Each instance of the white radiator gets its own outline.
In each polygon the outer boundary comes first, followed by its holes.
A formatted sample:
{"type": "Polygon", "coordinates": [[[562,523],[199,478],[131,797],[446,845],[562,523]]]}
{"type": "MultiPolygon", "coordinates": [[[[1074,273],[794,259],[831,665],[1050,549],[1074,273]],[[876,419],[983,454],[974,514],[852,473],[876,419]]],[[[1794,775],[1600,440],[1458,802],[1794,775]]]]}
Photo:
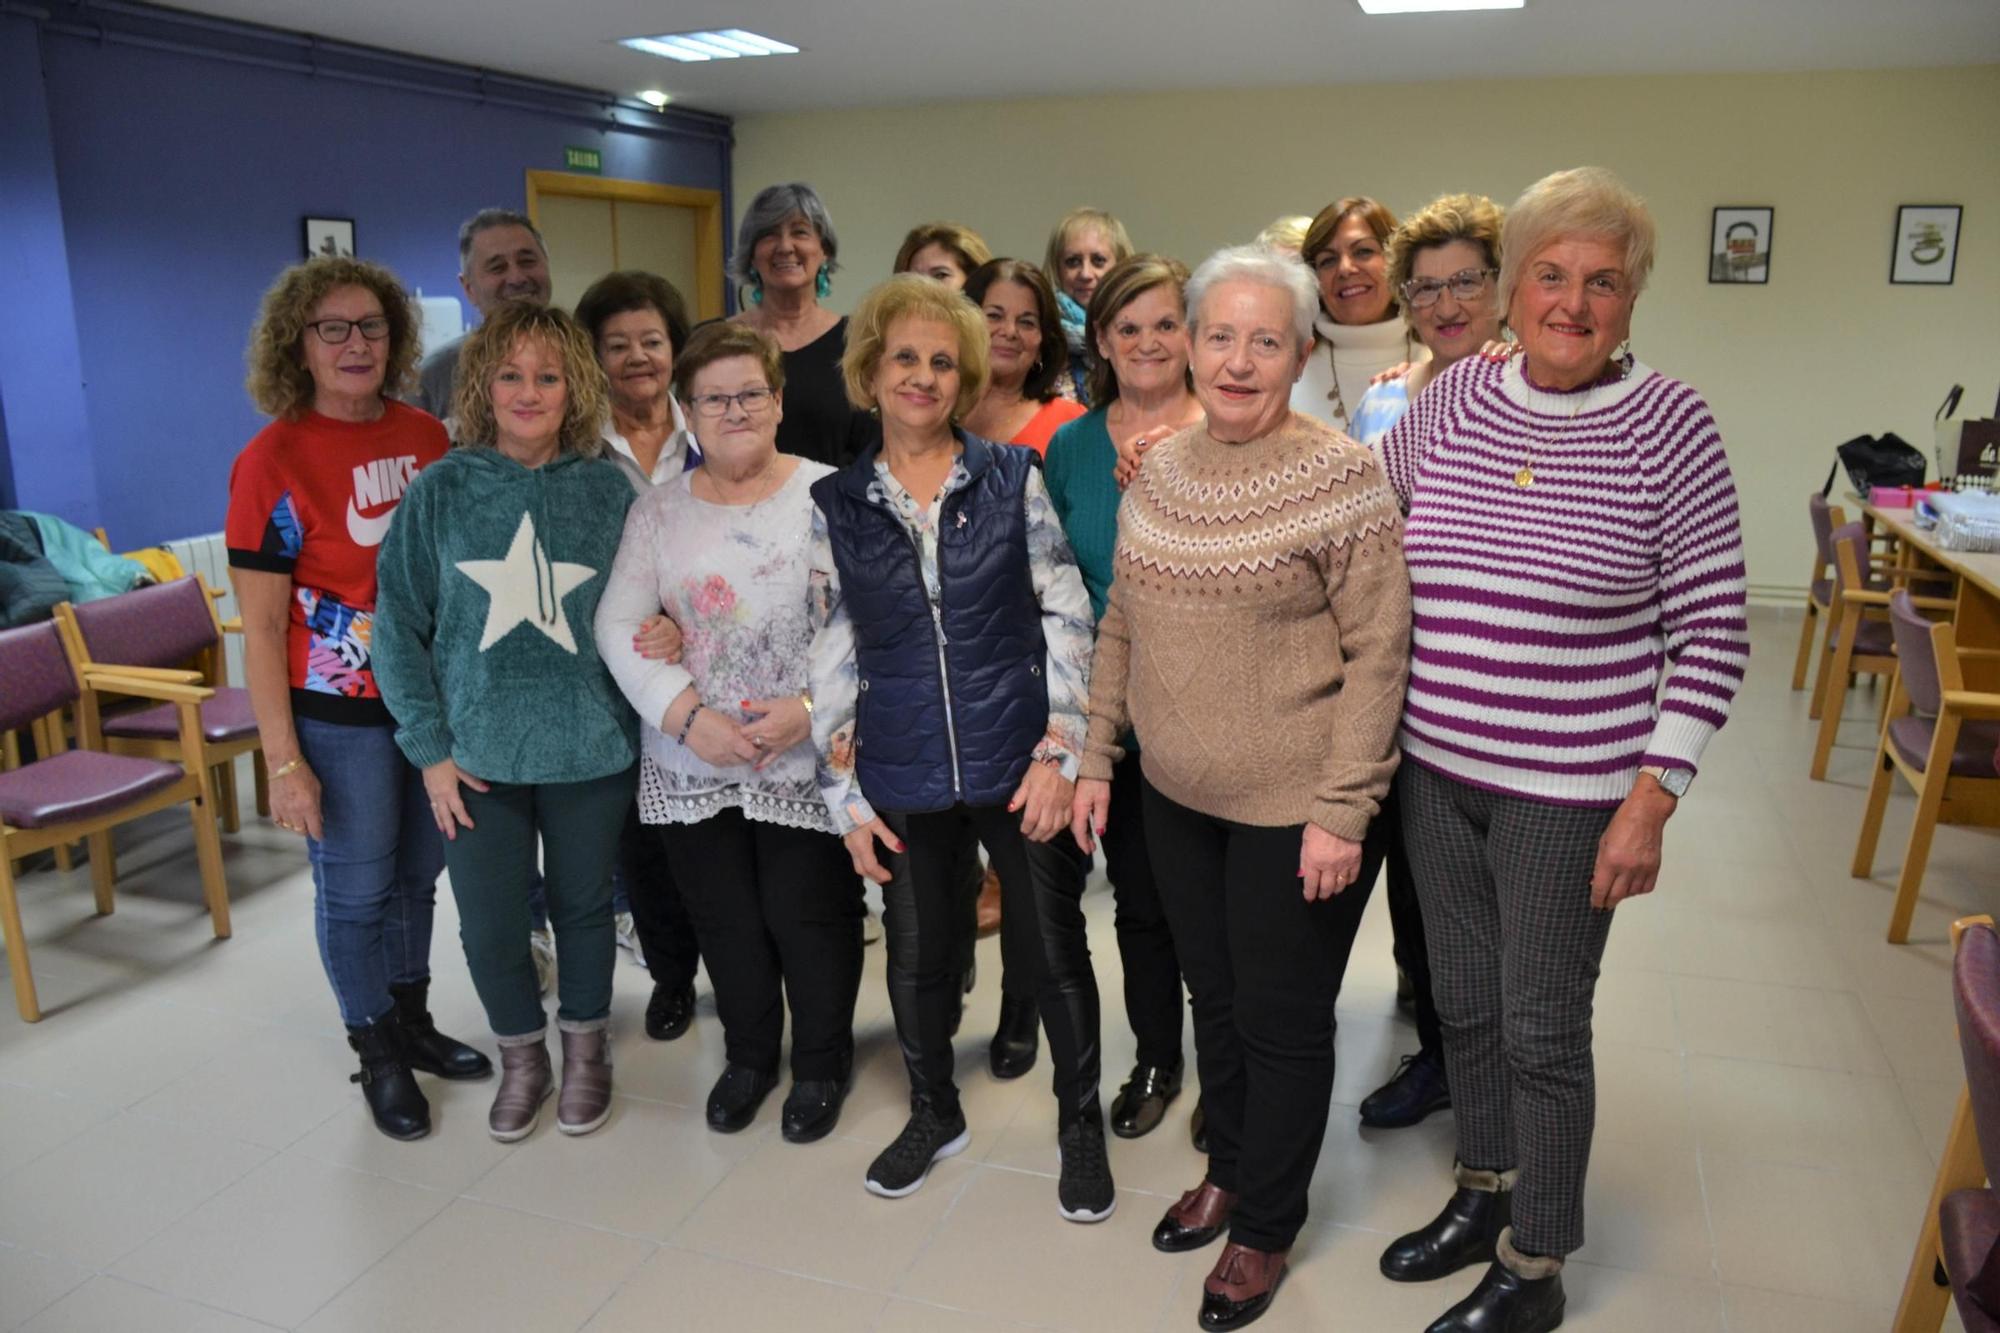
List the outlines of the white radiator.
{"type": "MultiPolygon", "coordinates": [[[[209,587],[225,594],[216,604],[219,617],[227,621],[239,613],[231,582],[223,533],[216,532],[162,543],[190,575],[199,574],[209,587]]],[[[240,636],[228,634],[225,638],[226,656],[230,682],[239,686],[244,683],[240,636]]]]}

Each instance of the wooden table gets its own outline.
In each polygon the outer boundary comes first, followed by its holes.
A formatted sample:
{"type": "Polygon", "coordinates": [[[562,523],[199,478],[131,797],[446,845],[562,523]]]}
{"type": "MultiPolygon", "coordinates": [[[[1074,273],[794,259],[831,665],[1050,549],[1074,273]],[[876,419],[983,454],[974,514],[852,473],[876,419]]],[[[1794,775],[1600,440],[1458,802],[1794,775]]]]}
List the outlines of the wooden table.
{"type": "MultiPolygon", "coordinates": [[[[1864,503],[1862,513],[1870,531],[1882,531],[1897,539],[1900,563],[1938,567],[1957,575],[1956,605],[1951,618],[1960,650],[2000,650],[2000,553],[1967,553],[1946,550],[1936,545],[1933,533],[1916,527],[1913,508],[1883,508],[1864,503]]],[[[2000,658],[1973,655],[1963,662],[1967,689],[1978,691],[2000,691],[2000,658]]]]}

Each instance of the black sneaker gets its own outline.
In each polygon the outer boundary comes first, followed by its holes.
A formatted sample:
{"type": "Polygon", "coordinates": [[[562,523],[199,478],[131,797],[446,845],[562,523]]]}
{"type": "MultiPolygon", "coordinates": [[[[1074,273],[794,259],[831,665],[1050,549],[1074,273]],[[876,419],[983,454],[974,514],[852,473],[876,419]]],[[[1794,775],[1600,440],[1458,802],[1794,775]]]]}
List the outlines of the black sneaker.
{"type": "Polygon", "coordinates": [[[1080,1120],[1061,1132],[1059,1139],[1059,1211],[1066,1220],[1083,1223],[1099,1222],[1109,1217],[1116,1208],[1116,1198],[1102,1126],[1093,1119],[1080,1120]]]}
{"type": "Polygon", "coordinates": [[[865,1184],[868,1191],[884,1198],[903,1198],[920,1189],[934,1163],[962,1152],[969,1143],[969,1133],[962,1112],[954,1110],[947,1119],[926,1099],[914,1103],[911,1117],[898,1138],[878,1155],[866,1173],[865,1184]]]}

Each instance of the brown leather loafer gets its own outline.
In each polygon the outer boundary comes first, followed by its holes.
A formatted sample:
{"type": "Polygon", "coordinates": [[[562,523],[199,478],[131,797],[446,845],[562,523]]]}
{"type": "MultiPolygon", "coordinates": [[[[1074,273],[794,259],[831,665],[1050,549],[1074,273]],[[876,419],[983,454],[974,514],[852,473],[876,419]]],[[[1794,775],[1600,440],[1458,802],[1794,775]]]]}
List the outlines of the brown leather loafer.
{"type": "Polygon", "coordinates": [[[997,933],[1000,929],[1002,914],[1002,896],[999,875],[990,866],[985,872],[981,882],[976,905],[977,936],[984,938],[997,933]]]}
{"type": "Polygon", "coordinates": [[[1170,1253],[1186,1252],[1207,1246],[1227,1228],[1238,1196],[1205,1180],[1196,1188],[1184,1193],[1176,1204],[1169,1208],[1153,1231],[1152,1242],[1156,1249],[1170,1253]]]}
{"type": "Polygon", "coordinates": [[[603,1124],[610,1112],[612,1081],[608,1026],[600,1024],[585,1030],[562,1029],[563,1065],[562,1087],[558,1101],[557,1126],[562,1133],[569,1135],[587,1134],[603,1124]]]}
{"type": "Polygon", "coordinates": [[[1199,1323],[1204,1329],[1223,1330],[1238,1328],[1251,1323],[1266,1311],[1285,1275],[1288,1251],[1264,1252],[1230,1242],[1205,1281],[1199,1323]]]}

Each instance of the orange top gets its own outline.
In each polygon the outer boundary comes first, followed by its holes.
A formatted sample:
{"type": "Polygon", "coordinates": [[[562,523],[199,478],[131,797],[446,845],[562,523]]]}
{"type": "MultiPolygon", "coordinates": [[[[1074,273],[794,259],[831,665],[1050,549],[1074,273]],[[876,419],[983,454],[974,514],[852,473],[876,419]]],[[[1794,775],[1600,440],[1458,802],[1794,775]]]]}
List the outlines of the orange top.
{"type": "Polygon", "coordinates": [[[1008,443],[1032,448],[1039,454],[1045,455],[1049,443],[1057,429],[1064,424],[1086,414],[1088,409],[1073,401],[1058,397],[1046,403],[1008,443]]]}

